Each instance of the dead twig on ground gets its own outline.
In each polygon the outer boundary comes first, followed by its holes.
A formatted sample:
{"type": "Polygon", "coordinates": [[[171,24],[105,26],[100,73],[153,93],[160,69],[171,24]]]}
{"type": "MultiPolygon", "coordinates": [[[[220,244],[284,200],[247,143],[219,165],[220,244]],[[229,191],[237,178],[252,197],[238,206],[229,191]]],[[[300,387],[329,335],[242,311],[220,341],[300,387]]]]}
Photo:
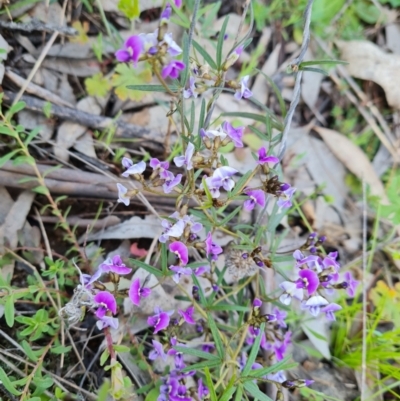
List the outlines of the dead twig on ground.
{"type": "Polygon", "coordinates": [[[56,25],[49,23],[45,23],[34,18],[32,20],[26,23],[20,23],[12,21],[0,21],[0,27],[5,29],[22,31],[29,32],[37,31],[48,32],[56,32],[63,35],[68,36],[75,36],[78,34],[77,30],[71,27],[65,26],[56,25]]]}
{"type": "MultiPolygon", "coordinates": [[[[51,107],[51,115],[64,120],[72,121],[85,126],[100,130],[107,129],[114,125],[116,128],[116,135],[141,139],[140,145],[156,152],[163,152],[163,144],[152,139],[146,140],[146,136],[152,137],[152,131],[140,126],[126,123],[120,120],[115,120],[111,118],[99,116],[81,111],[74,108],[52,104],[51,107]]],[[[45,107],[46,103],[45,101],[29,96],[22,96],[20,100],[24,101],[26,104],[26,109],[43,113],[43,107],[45,107]]],[[[9,105],[15,103],[15,99],[17,95],[9,91],[4,91],[4,103],[9,105]]]]}

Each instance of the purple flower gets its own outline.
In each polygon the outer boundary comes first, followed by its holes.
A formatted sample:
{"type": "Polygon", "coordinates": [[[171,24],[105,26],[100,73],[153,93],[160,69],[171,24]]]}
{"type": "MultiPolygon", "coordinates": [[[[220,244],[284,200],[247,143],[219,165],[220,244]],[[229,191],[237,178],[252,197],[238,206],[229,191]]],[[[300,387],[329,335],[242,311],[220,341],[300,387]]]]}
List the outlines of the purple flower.
{"type": "Polygon", "coordinates": [[[211,257],[212,260],[216,260],[218,258],[217,254],[218,255],[223,252],[222,248],[220,246],[213,242],[211,232],[209,232],[205,241],[206,247],[206,251],[207,257],[211,257]]]}
{"type": "MultiPolygon", "coordinates": [[[[174,57],[182,53],[182,50],[176,43],[173,39],[172,37],[172,33],[169,33],[165,34],[163,39],[165,43],[166,43],[168,47],[167,50],[169,54],[173,57],[174,57]]],[[[183,68],[182,69],[184,68],[184,63],[181,64],[183,64],[183,68]]]]}
{"type": "Polygon", "coordinates": [[[184,156],[178,156],[174,158],[174,162],[177,167],[181,167],[184,165],[186,166],[187,170],[189,170],[193,169],[193,165],[191,161],[192,158],[194,153],[195,148],[193,144],[189,142],[184,156]]]}
{"type": "Polygon", "coordinates": [[[171,193],[172,189],[180,183],[182,178],[182,174],[178,174],[175,176],[170,172],[168,171],[169,174],[168,177],[163,185],[163,187],[164,193],[168,194],[171,193]]]}
{"type": "Polygon", "coordinates": [[[286,328],[287,326],[286,322],[283,320],[287,317],[287,313],[284,311],[279,310],[276,306],[272,311],[276,318],[276,322],[278,326],[282,328],[286,328]]]}
{"type": "Polygon", "coordinates": [[[166,312],[162,311],[162,309],[156,306],[155,311],[155,315],[153,316],[148,317],[147,322],[150,326],[154,326],[154,334],[168,327],[170,321],[170,317],[174,312],[175,311],[170,311],[166,312]]]}
{"type": "Polygon", "coordinates": [[[248,85],[249,75],[248,75],[244,77],[240,80],[241,88],[237,90],[236,91],[234,97],[239,100],[243,98],[248,99],[246,98],[250,98],[253,94],[247,85],[248,85]]]}
{"type": "Polygon", "coordinates": [[[163,21],[168,21],[170,19],[172,12],[172,8],[170,4],[168,3],[167,3],[165,8],[162,12],[160,18],[163,21]]]}
{"type": "Polygon", "coordinates": [[[285,291],[285,293],[281,295],[279,299],[283,304],[288,305],[292,302],[291,301],[292,297],[297,299],[300,301],[303,299],[304,295],[303,290],[302,288],[298,288],[297,284],[292,282],[286,281],[284,281],[278,286],[285,291]]]}
{"type": "Polygon", "coordinates": [[[329,303],[326,299],[319,295],[317,295],[310,297],[303,305],[303,309],[308,309],[311,315],[315,317],[317,317],[319,314],[322,308],[328,305],[329,303]]]}
{"type": "Polygon", "coordinates": [[[203,399],[204,397],[208,396],[209,392],[208,388],[204,385],[203,384],[201,377],[198,381],[198,388],[197,392],[199,399],[203,399]]]}
{"type": "Polygon", "coordinates": [[[167,161],[162,162],[160,161],[156,158],[152,158],[149,163],[150,167],[154,168],[153,169],[153,171],[158,171],[159,175],[161,179],[167,179],[169,176],[169,172],[168,170],[169,166],[169,162],[167,161]]]}
{"type": "Polygon", "coordinates": [[[189,324],[194,324],[196,323],[193,317],[194,311],[194,306],[190,306],[185,310],[187,311],[179,310],[178,311],[178,312],[185,321],[186,322],[189,324]]]}
{"type": "Polygon", "coordinates": [[[335,303],[332,303],[322,308],[321,311],[322,312],[326,314],[327,319],[332,321],[336,320],[334,313],[335,312],[342,309],[343,308],[339,305],[335,303]]]}
{"type": "Polygon", "coordinates": [[[262,165],[268,163],[275,164],[279,162],[279,158],[274,156],[268,156],[267,154],[267,150],[265,147],[261,147],[258,151],[258,164],[262,165]]]}
{"type": "Polygon", "coordinates": [[[143,161],[138,162],[140,163],[133,164],[132,160],[128,158],[124,157],[122,161],[122,165],[128,169],[121,175],[124,177],[129,177],[129,175],[140,174],[141,174],[145,171],[146,167],[146,163],[143,161]]]}
{"type": "Polygon", "coordinates": [[[104,273],[107,273],[112,272],[121,275],[125,275],[131,273],[132,269],[126,266],[119,255],[116,255],[111,258],[107,258],[104,262],[99,265],[99,269],[104,273]]]}
{"type": "Polygon", "coordinates": [[[309,295],[313,294],[317,289],[320,283],[319,280],[317,273],[311,270],[307,269],[302,269],[304,270],[300,270],[299,274],[300,278],[297,282],[297,287],[307,289],[309,295]]]}
{"type": "Polygon", "coordinates": [[[191,76],[189,79],[189,87],[183,91],[183,97],[187,99],[188,98],[192,97],[196,98],[198,97],[198,93],[196,91],[195,81],[196,81],[194,77],[191,76]]]}
{"type": "MultiPolygon", "coordinates": [[[[243,50],[243,46],[238,46],[228,57],[225,63],[224,64],[223,69],[226,71],[230,67],[237,61],[243,50]]],[[[227,37],[227,35],[225,35],[224,39],[228,38],[227,37]]]]}
{"type": "Polygon", "coordinates": [[[173,265],[168,268],[175,273],[172,278],[178,284],[182,275],[191,275],[192,273],[192,269],[179,266],[175,266],[173,265]]]}
{"type": "Polygon", "coordinates": [[[168,64],[163,67],[161,75],[164,79],[168,77],[170,77],[176,80],[179,76],[179,71],[184,70],[185,66],[186,65],[182,62],[177,60],[171,60],[168,64]]]}
{"type": "MultiPolygon", "coordinates": [[[[211,194],[212,198],[218,198],[220,195],[220,188],[222,185],[222,180],[218,177],[209,177],[205,179],[205,180],[207,187],[211,194]]],[[[201,183],[201,187],[203,186],[201,183]]]]}
{"type": "MultiPolygon", "coordinates": [[[[182,352],[178,351],[173,348],[171,348],[168,352],[167,354],[171,356],[174,356],[174,360],[176,369],[182,369],[185,367],[183,359],[183,355],[182,352]]],[[[173,337],[170,342],[172,346],[180,346],[185,347],[185,344],[179,343],[177,341],[175,337],[173,337]]]]}
{"type": "Polygon", "coordinates": [[[182,6],[182,0],[174,0],[175,5],[179,8],[182,6]]]}
{"type": "Polygon", "coordinates": [[[296,190],[296,188],[289,186],[290,187],[284,190],[279,194],[279,198],[277,202],[278,207],[281,208],[290,208],[292,205],[291,199],[296,190]]]}
{"type": "Polygon", "coordinates": [[[107,311],[111,311],[113,313],[111,314],[116,314],[117,310],[117,304],[115,298],[112,294],[107,291],[100,291],[95,295],[93,299],[96,304],[97,307],[96,316],[100,318],[104,316],[107,311]]]}
{"type": "Polygon", "coordinates": [[[294,259],[296,259],[296,267],[301,268],[305,267],[303,266],[305,265],[310,268],[314,268],[318,271],[316,272],[321,272],[322,270],[319,263],[320,259],[318,256],[314,255],[310,255],[306,257],[300,250],[296,250],[293,254],[294,259]]]}
{"type": "Polygon", "coordinates": [[[185,265],[187,264],[189,259],[188,256],[188,249],[185,244],[179,241],[178,241],[171,243],[169,246],[169,250],[177,255],[177,256],[182,264],[185,265]]]}
{"type": "Polygon", "coordinates": [[[346,272],[344,275],[347,285],[347,292],[350,297],[354,297],[356,288],[357,287],[359,283],[358,281],[353,279],[351,272],[346,272]]]}
{"type": "Polygon", "coordinates": [[[243,147],[242,137],[243,137],[245,127],[239,126],[241,127],[234,128],[229,122],[225,121],[222,126],[224,131],[226,132],[228,136],[233,142],[236,148],[237,147],[243,147]]]}
{"type": "Polygon", "coordinates": [[[256,308],[260,308],[262,305],[262,301],[260,299],[256,298],[253,301],[253,307],[256,308]]]}
{"type": "Polygon", "coordinates": [[[202,275],[202,274],[210,272],[210,266],[208,265],[204,266],[201,266],[195,269],[194,272],[194,273],[196,277],[202,275]]]}
{"type": "Polygon", "coordinates": [[[144,288],[140,286],[140,279],[138,278],[132,281],[128,295],[134,305],[139,306],[140,302],[140,300],[142,297],[144,298],[150,295],[151,289],[149,288],[144,288]]]}
{"type": "Polygon", "coordinates": [[[243,191],[251,198],[244,202],[244,209],[248,211],[249,211],[253,210],[256,204],[257,204],[262,207],[264,207],[265,203],[265,194],[263,190],[257,189],[255,190],[249,190],[243,191]]]}
{"type": "Polygon", "coordinates": [[[202,127],[200,130],[200,134],[201,138],[208,137],[206,138],[213,139],[213,140],[218,137],[219,138],[220,138],[222,142],[226,137],[228,135],[222,129],[222,127],[219,127],[216,129],[205,131],[202,127]]]}
{"type": "Polygon", "coordinates": [[[139,36],[142,42],[143,48],[143,52],[148,53],[152,55],[156,54],[158,50],[157,46],[158,44],[158,28],[157,30],[151,33],[147,33],[147,34],[143,33],[139,34],[139,36]]]}
{"type": "Polygon", "coordinates": [[[88,274],[82,274],[80,270],[79,269],[80,277],[80,282],[83,287],[87,289],[92,289],[93,287],[93,285],[92,284],[98,280],[103,273],[104,272],[100,269],[97,269],[95,273],[92,276],[88,274]]]}
{"type": "Polygon", "coordinates": [[[182,219],[187,226],[190,226],[190,232],[194,234],[198,233],[199,232],[203,229],[203,225],[201,223],[193,221],[193,216],[191,216],[185,215],[182,219]]]}
{"type": "Polygon", "coordinates": [[[128,189],[123,185],[119,183],[117,183],[118,195],[118,203],[123,203],[127,206],[129,206],[130,202],[130,196],[126,194],[128,194],[128,189]]]}
{"type": "Polygon", "coordinates": [[[143,44],[140,35],[134,35],[125,40],[124,47],[116,52],[115,56],[119,62],[127,62],[132,61],[136,67],[136,65],[143,50],[143,44]]]}
{"type": "Polygon", "coordinates": [[[275,340],[273,347],[277,361],[279,361],[283,359],[287,350],[287,349],[291,342],[291,334],[293,334],[289,331],[287,331],[284,336],[284,337],[283,341],[275,340]]]}
{"type": "Polygon", "coordinates": [[[101,317],[100,317],[98,321],[96,322],[96,326],[97,326],[99,330],[101,330],[107,327],[110,327],[114,329],[117,329],[119,325],[119,320],[116,318],[109,316],[105,315],[101,317]]]}
{"type": "Polygon", "coordinates": [[[165,243],[169,238],[170,237],[179,238],[183,234],[185,227],[185,222],[182,220],[178,220],[173,226],[169,221],[165,220],[162,220],[161,224],[167,230],[160,236],[159,240],[161,243],[165,243]]]}
{"type": "Polygon", "coordinates": [[[151,350],[149,354],[149,359],[151,360],[155,360],[160,357],[163,359],[161,360],[166,360],[167,356],[164,351],[163,347],[161,343],[155,340],[152,340],[152,342],[154,349],[151,350]]]}
{"type": "Polygon", "coordinates": [[[221,180],[222,187],[227,191],[231,191],[233,188],[235,184],[234,180],[230,178],[238,172],[236,169],[228,166],[224,166],[219,168],[218,168],[214,171],[213,176],[213,178],[217,178],[221,180]]]}

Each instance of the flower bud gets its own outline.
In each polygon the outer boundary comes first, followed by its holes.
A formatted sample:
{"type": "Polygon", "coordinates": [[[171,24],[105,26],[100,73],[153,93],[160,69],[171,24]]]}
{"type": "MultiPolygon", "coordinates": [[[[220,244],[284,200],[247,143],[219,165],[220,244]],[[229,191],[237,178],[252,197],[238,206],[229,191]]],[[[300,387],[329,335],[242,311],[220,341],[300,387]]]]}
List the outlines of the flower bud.
{"type": "Polygon", "coordinates": [[[228,57],[222,67],[223,72],[224,71],[227,71],[238,59],[243,50],[243,46],[238,46],[228,57]]]}
{"type": "Polygon", "coordinates": [[[309,386],[313,383],[314,383],[314,380],[310,380],[298,379],[296,380],[286,380],[286,381],[282,383],[282,386],[289,389],[300,388],[304,387],[309,386]]]}
{"type": "Polygon", "coordinates": [[[109,272],[109,275],[111,282],[116,284],[119,283],[120,279],[120,278],[119,274],[117,274],[113,272],[109,272]]]}
{"type": "Polygon", "coordinates": [[[96,281],[96,282],[93,283],[93,287],[102,291],[105,291],[106,289],[106,287],[101,283],[96,281]]]}

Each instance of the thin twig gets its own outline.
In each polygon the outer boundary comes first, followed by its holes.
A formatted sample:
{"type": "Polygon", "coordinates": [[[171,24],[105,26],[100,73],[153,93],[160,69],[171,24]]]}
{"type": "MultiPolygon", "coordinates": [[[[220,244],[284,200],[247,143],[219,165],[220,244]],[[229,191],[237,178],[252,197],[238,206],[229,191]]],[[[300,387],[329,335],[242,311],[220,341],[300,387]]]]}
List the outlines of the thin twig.
{"type": "Polygon", "coordinates": [[[367,200],[366,196],[367,192],[367,188],[365,180],[363,180],[363,230],[362,241],[363,261],[362,265],[363,269],[362,286],[362,299],[363,305],[362,312],[363,316],[362,323],[362,358],[361,369],[362,367],[361,376],[361,395],[360,397],[361,401],[365,401],[367,393],[366,373],[367,371],[367,200]]]}
{"type": "Polygon", "coordinates": [[[75,36],[78,34],[77,30],[71,27],[65,26],[59,26],[49,23],[45,23],[37,19],[33,19],[27,23],[20,23],[12,21],[0,21],[0,27],[6,29],[23,31],[28,32],[38,31],[49,32],[56,32],[68,36],[75,36]]]}
{"type": "Polygon", "coordinates": [[[309,44],[310,38],[310,29],[312,6],[314,0],[308,0],[305,12],[305,20],[303,34],[303,42],[301,47],[299,56],[292,61],[291,65],[293,70],[297,69],[294,91],[292,100],[287,114],[285,118],[284,125],[284,129],[282,135],[281,143],[278,156],[281,161],[286,150],[286,143],[292,120],[294,113],[300,99],[301,87],[301,81],[303,72],[300,70],[298,70],[299,65],[303,60],[309,44]]]}

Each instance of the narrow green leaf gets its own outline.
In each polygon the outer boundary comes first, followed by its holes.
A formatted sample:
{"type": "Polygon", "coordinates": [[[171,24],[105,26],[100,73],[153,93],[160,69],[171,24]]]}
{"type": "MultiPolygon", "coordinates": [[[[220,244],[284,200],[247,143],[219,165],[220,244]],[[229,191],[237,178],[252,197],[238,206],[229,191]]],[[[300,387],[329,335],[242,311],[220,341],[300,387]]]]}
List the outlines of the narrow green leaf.
{"type": "MultiPolygon", "coordinates": [[[[258,369],[251,371],[251,377],[255,377],[255,378],[264,376],[271,373],[276,372],[283,370],[287,370],[288,366],[292,367],[293,363],[289,363],[290,356],[286,356],[282,361],[278,362],[272,366],[270,366],[260,369],[258,369]]],[[[299,364],[295,363],[295,367],[299,364]]]]}
{"type": "Polygon", "coordinates": [[[126,353],[130,352],[131,348],[127,346],[123,345],[113,345],[113,349],[118,352],[122,353],[126,353]]]}
{"type": "MultiPolygon", "coordinates": [[[[162,85],[127,85],[127,88],[130,89],[139,91],[156,92],[165,92],[167,91],[165,87],[162,85]]],[[[168,86],[169,89],[174,92],[178,90],[179,88],[176,86],[168,86]]]]}
{"type": "Polygon", "coordinates": [[[0,134],[11,136],[15,138],[17,134],[16,133],[15,131],[4,125],[0,125],[0,134]]]}
{"type": "Polygon", "coordinates": [[[185,65],[185,69],[181,73],[180,78],[180,82],[182,87],[185,87],[186,83],[188,79],[190,70],[189,53],[190,52],[189,45],[189,40],[188,35],[186,31],[184,31],[182,39],[182,51],[183,49],[182,56],[182,61],[183,61],[185,65]]]}
{"type": "Polygon", "coordinates": [[[217,49],[216,53],[217,63],[218,69],[221,69],[222,57],[222,53],[224,41],[224,38],[228,22],[229,22],[229,16],[230,15],[226,16],[222,26],[221,29],[218,34],[217,49]]]}
{"type": "Polygon", "coordinates": [[[234,401],[242,401],[243,392],[243,388],[240,384],[237,389],[237,390],[234,401]]]}
{"type": "Polygon", "coordinates": [[[199,370],[206,368],[210,369],[218,367],[221,363],[221,361],[220,360],[216,361],[205,360],[205,361],[188,366],[186,368],[182,369],[182,372],[188,372],[194,370],[198,371],[199,370]]]}
{"type": "Polygon", "coordinates": [[[0,382],[2,382],[2,384],[7,390],[7,391],[16,396],[21,395],[21,392],[17,391],[8,377],[8,376],[1,366],[0,369],[0,382]]]}
{"type": "Polygon", "coordinates": [[[249,381],[244,384],[244,386],[245,390],[249,392],[253,397],[261,401],[273,401],[272,399],[262,392],[260,390],[256,384],[251,381],[249,381]]]}
{"type": "Polygon", "coordinates": [[[230,400],[237,389],[237,387],[235,386],[233,387],[231,387],[227,388],[219,399],[219,401],[228,401],[230,400]]]}
{"type": "Polygon", "coordinates": [[[217,65],[210,55],[209,54],[204,48],[204,47],[199,44],[196,40],[194,40],[192,41],[194,49],[200,53],[204,60],[212,69],[216,70],[218,69],[217,65]]]}
{"type": "Polygon", "coordinates": [[[326,76],[329,76],[329,74],[328,72],[324,70],[319,68],[309,67],[302,67],[301,70],[303,71],[307,71],[312,72],[319,73],[326,76]]]}
{"type": "Polygon", "coordinates": [[[104,365],[109,357],[110,356],[109,352],[110,351],[106,348],[103,352],[100,358],[100,366],[104,366],[104,365]]]}
{"type": "Polygon", "coordinates": [[[29,343],[25,340],[24,339],[21,343],[21,345],[24,350],[26,354],[33,362],[37,362],[38,358],[30,347],[29,343]]]}
{"type": "Polygon", "coordinates": [[[16,113],[20,111],[25,108],[26,104],[25,102],[21,101],[18,102],[10,107],[6,115],[7,118],[9,119],[16,113]]]}
{"type": "Polygon", "coordinates": [[[225,354],[223,343],[218,329],[216,323],[214,319],[211,315],[210,313],[207,313],[208,324],[210,329],[212,333],[213,339],[215,343],[217,352],[220,358],[223,359],[225,354]]]}
{"type": "Polygon", "coordinates": [[[195,103],[193,99],[191,102],[190,120],[189,129],[189,133],[192,134],[193,134],[195,121],[195,103]]]}
{"type": "Polygon", "coordinates": [[[348,65],[349,63],[345,61],[339,60],[313,60],[311,61],[304,61],[300,63],[299,67],[303,66],[322,65],[334,65],[332,66],[339,65],[348,65]]]}
{"type": "Polygon", "coordinates": [[[14,307],[14,298],[12,294],[8,296],[4,307],[5,318],[6,322],[9,327],[13,327],[14,323],[15,308],[14,307]]]}
{"type": "Polygon", "coordinates": [[[43,186],[38,186],[34,188],[32,188],[32,191],[37,193],[45,195],[49,195],[49,191],[47,187],[43,186]]]}
{"type": "Polygon", "coordinates": [[[239,305],[227,304],[221,303],[220,303],[213,305],[209,306],[210,311],[211,310],[218,311],[222,311],[227,310],[231,311],[248,312],[249,310],[249,308],[245,306],[239,305]]]}
{"type": "Polygon", "coordinates": [[[241,373],[242,376],[246,376],[250,371],[252,366],[255,361],[256,358],[259,351],[261,340],[264,333],[265,325],[265,323],[262,323],[259,329],[259,332],[253,344],[250,354],[248,358],[245,366],[241,373]]]}
{"type": "Polygon", "coordinates": [[[192,273],[192,277],[195,285],[199,288],[199,292],[200,302],[203,307],[206,307],[208,304],[207,300],[204,294],[203,289],[199,282],[197,277],[193,274],[192,273]]]}
{"type": "Polygon", "coordinates": [[[209,360],[216,361],[220,361],[220,358],[216,355],[211,354],[197,349],[185,347],[183,346],[174,346],[172,347],[183,354],[191,355],[197,357],[209,360]]]}
{"type": "Polygon", "coordinates": [[[237,182],[235,185],[235,186],[231,192],[230,197],[231,198],[238,194],[242,189],[243,191],[243,186],[248,179],[252,173],[252,171],[249,171],[243,175],[237,182]]]}
{"type": "Polygon", "coordinates": [[[11,160],[14,155],[19,153],[20,151],[20,149],[16,149],[8,153],[0,158],[0,169],[7,161],[11,160]]]}
{"type": "Polygon", "coordinates": [[[60,345],[53,348],[51,348],[50,352],[54,354],[65,354],[69,352],[72,348],[71,346],[64,346],[60,345]]]}
{"type": "Polygon", "coordinates": [[[219,222],[219,226],[224,226],[226,224],[234,217],[243,209],[243,206],[239,206],[235,209],[228,215],[222,220],[219,222]]]}
{"type": "Polygon", "coordinates": [[[159,270],[143,262],[136,259],[129,259],[131,263],[132,263],[137,266],[142,268],[157,277],[162,277],[163,275],[163,273],[159,270]]]}
{"type": "Polygon", "coordinates": [[[205,374],[206,381],[209,391],[210,400],[213,401],[218,401],[215,390],[215,387],[210,374],[209,368],[205,368],[204,372],[205,374]]]}

